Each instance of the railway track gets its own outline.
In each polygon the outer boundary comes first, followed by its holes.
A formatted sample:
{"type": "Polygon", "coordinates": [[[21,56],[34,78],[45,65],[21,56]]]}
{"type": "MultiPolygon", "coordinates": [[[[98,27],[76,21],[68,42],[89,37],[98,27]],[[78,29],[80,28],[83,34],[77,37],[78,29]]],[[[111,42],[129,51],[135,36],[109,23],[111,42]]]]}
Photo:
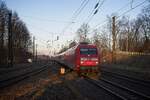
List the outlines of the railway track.
{"type": "Polygon", "coordinates": [[[27,65],[29,66],[25,66],[14,68],[8,68],[0,69],[0,75],[1,75],[11,72],[20,71],[20,70],[29,68],[33,65],[27,65]]]}
{"type": "Polygon", "coordinates": [[[34,70],[23,73],[20,75],[21,74],[11,77],[1,80],[0,81],[0,88],[4,88],[15,84],[21,81],[22,81],[27,78],[31,76],[37,75],[38,74],[47,69],[48,66],[46,65],[40,68],[36,69],[34,69],[34,70]]]}
{"type": "Polygon", "coordinates": [[[105,90],[113,95],[117,98],[121,100],[145,100],[150,99],[150,97],[144,94],[133,90],[123,86],[119,84],[117,84],[111,81],[104,79],[98,80],[94,80],[87,78],[86,77],[87,82],[88,82],[98,87],[99,88],[101,88],[105,90]]]}
{"type": "Polygon", "coordinates": [[[3,75],[7,73],[12,72],[22,71],[22,69],[26,70],[27,69],[37,65],[37,64],[40,65],[44,64],[45,63],[40,63],[34,62],[32,63],[28,63],[22,64],[14,65],[14,67],[10,67],[6,66],[5,68],[0,68],[0,75],[3,75]]]}
{"type": "Polygon", "coordinates": [[[135,78],[131,77],[130,77],[116,73],[114,73],[107,71],[103,71],[104,76],[109,76],[114,77],[120,79],[125,80],[129,82],[130,82],[141,85],[147,87],[149,87],[150,89],[150,81],[147,81],[135,78]]]}
{"type": "Polygon", "coordinates": [[[121,78],[128,81],[136,82],[136,83],[150,87],[150,81],[149,80],[145,80],[136,78],[129,76],[124,75],[117,73],[104,70],[101,71],[105,74],[113,75],[112,76],[117,78],[121,78]]]}
{"type": "MultiPolygon", "coordinates": [[[[116,99],[117,100],[150,100],[150,96],[146,94],[141,91],[136,91],[134,88],[130,88],[121,84],[117,83],[112,80],[106,79],[104,78],[104,74],[100,80],[95,80],[91,79],[86,76],[85,75],[85,80],[91,84],[95,86],[108,92],[108,94],[109,94],[115,97],[116,99]]],[[[131,76],[131,78],[127,76],[117,74],[113,75],[113,74],[112,72],[110,76],[117,76],[113,78],[115,78],[119,80],[121,80],[121,79],[127,82],[133,82],[133,85],[136,85],[137,83],[146,87],[142,89],[147,89],[145,88],[149,86],[149,84],[147,83],[143,83],[145,82],[149,82],[147,81],[143,81],[139,79],[133,78],[131,76]]]]}
{"type": "Polygon", "coordinates": [[[116,74],[108,72],[103,72],[103,78],[107,80],[111,81],[117,84],[119,84],[123,86],[138,92],[143,94],[144,95],[148,97],[150,97],[150,92],[149,94],[150,88],[150,83],[146,81],[141,80],[128,77],[124,76],[125,75],[116,74]]]}

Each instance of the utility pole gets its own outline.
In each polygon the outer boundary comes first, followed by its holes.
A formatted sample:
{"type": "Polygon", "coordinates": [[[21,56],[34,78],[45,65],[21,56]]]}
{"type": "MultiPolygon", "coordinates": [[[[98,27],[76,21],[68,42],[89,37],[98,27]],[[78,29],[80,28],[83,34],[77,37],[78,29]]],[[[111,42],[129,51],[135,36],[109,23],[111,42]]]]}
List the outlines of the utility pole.
{"type": "Polygon", "coordinates": [[[54,48],[53,44],[54,42],[53,37],[54,39],[54,33],[50,34],[52,35],[51,45],[51,49],[52,57],[54,54],[54,48]]]}
{"type": "Polygon", "coordinates": [[[36,43],[36,63],[37,61],[37,47],[38,45],[36,43]]]}
{"type": "Polygon", "coordinates": [[[9,66],[13,67],[13,37],[12,34],[13,36],[12,31],[12,25],[11,20],[12,16],[12,12],[9,12],[9,16],[8,25],[8,62],[9,66]]]}
{"type": "Polygon", "coordinates": [[[113,42],[112,47],[112,62],[115,63],[116,61],[116,27],[115,23],[116,17],[114,15],[112,18],[112,38],[113,42]]]}
{"type": "Polygon", "coordinates": [[[5,63],[5,59],[4,54],[5,56],[4,45],[4,36],[5,28],[4,30],[5,26],[5,21],[3,16],[2,20],[2,24],[1,31],[2,32],[0,38],[1,38],[0,43],[0,56],[1,54],[0,59],[0,64],[4,64],[5,63]]]}
{"type": "Polygon", "coordinates": [[[128,53],[129,49],[129,31],[130,31],[128,26],[127,36],[126,43],[126,50],[128,53]]]}
{"type": "Polygon", "coordinates": [[[35,59],[35,36],[33,36],[33,62],[35,59]]]}

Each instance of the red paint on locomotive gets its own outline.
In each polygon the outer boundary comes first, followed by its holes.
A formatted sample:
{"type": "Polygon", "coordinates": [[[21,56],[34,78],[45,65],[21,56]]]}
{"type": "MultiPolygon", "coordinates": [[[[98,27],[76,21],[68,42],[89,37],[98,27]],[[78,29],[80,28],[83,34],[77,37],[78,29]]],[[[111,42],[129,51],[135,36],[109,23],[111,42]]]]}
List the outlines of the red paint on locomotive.
{"type": "Polygon", "coordinates": [[[61,63],[65,64],[70,68],[78,72],[78,73],[87,72],[94,72],[98,73],[99,71],[99,66],[98,66],[100,63],[100,59],[97,47],[95,45],[91,44],[78,44],[78,45],[73,47],[62,53],[56,56],[58,62],[59,61],[61,63]]]}

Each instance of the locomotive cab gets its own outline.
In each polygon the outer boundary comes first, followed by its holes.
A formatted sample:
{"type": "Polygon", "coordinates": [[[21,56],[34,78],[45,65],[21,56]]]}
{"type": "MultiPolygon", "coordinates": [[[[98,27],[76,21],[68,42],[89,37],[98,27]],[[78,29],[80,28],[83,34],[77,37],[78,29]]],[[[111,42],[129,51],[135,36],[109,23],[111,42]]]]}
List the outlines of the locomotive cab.
{"type": "Polygon", "coordinates": [[[77,60],[77,65],[76,67],[80,75],[81,74],[89,74],[87,75],[94,74],[98,74],[99,72],[99,66],[98,66],[100,62],[99,63],[100,59],[99,61],[98,51],[96,47],[97,46],[92,45],[88,44],[90,45],[85,44],[87,45],[81,44],[77,50],[77,58],[78,62],[77,60]]]}

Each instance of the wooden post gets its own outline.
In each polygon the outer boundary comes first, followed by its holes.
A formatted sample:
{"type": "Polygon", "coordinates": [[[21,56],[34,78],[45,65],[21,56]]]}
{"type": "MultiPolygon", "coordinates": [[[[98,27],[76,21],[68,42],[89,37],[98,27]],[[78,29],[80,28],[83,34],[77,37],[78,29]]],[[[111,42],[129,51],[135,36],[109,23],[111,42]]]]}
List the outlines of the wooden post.
{"type": "Polygon", "coordinates": [[[112,62],[115,63],[116,61],[116,28],[115,21],[116,17],[114,15],[112,18],[112,38],[113,42],[112,47],[112,62]]]}
{"type": "Polygon", "coordinates": [[[35,52],[36,56],[36,63],[37,61],[37,49],[38,45],[36,43],[36,54],[35,52]]]}
{"type": "Polygon", "coordinates": [[[12,16],[12,12],[9,12],[9,16],[8,25],[8,63],[10,67],[13,67],[13,37],[12,34],[13,36],[12,31],[12,25],[11,20],[12,16]]]}
{"type": "Polygon", "coordinates": [[[33,59],[32,59],[34,62],[35,58],[35,36],[33,36],[33,59]]]}

